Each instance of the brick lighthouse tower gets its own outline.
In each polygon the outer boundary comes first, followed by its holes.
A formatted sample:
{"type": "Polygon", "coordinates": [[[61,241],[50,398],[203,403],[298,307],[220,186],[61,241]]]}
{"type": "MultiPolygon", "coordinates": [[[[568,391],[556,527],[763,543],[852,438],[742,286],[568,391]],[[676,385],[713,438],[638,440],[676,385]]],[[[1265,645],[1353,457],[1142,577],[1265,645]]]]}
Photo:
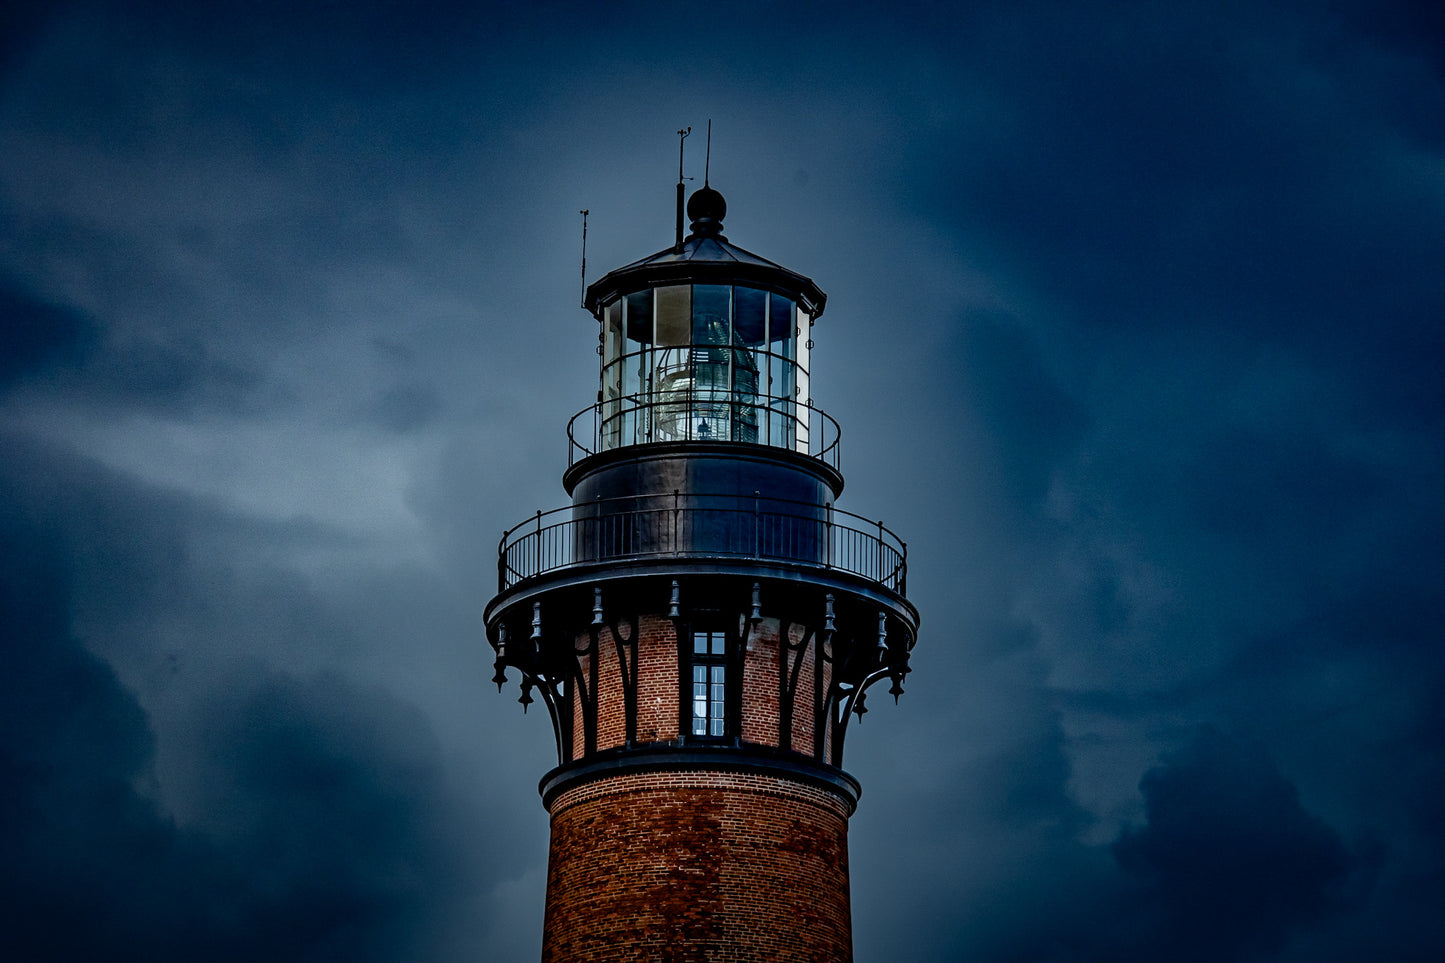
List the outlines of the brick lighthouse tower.
{"type": "Polygon", "coordinates": [[[497,594],[484,614],[501,688],[509,668],[519,670],[523,708],[541,699],[554,728],[559,762],[540,782],[552,830],[542,957],[543,961],[852,960],[847,830],[861,787],[841,766],[848,722],[865,714],[865,690],[884,679],[900,695],[919,616],[906,597],[906,548],[883,524],[841,511],[838,426],[810,401],[811,326],[823,313],[826,297],[813,281],[732,244],[723,234],[724,197],[705,183],[687,202],[690,233],[683,237],[681,208],[675,245],[613,271],[586,288],[584,305],[600,325],[601,380],[597,403],[571,419],[569,464],[562,478],[572,504],[528,518],[500,539],[497,594]]]}

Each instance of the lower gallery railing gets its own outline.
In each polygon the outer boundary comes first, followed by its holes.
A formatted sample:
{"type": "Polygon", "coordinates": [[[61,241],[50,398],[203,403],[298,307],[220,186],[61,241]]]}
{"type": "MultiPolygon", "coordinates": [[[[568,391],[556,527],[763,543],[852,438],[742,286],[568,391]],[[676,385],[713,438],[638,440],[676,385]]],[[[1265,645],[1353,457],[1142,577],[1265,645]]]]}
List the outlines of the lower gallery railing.
{"type": "Polygon", "coordinates": [[[832,507],[780,500],[723,495],[676,495],[620,498],[542,512],[504,533],[499,545],[498,591],[504,591],[523,580],[574,565],[604,561],[662,556],[751,558],[804,563],[847,572],[875,582],[900,595],[906,595],[906,544],[881,524],[832,507]]]}

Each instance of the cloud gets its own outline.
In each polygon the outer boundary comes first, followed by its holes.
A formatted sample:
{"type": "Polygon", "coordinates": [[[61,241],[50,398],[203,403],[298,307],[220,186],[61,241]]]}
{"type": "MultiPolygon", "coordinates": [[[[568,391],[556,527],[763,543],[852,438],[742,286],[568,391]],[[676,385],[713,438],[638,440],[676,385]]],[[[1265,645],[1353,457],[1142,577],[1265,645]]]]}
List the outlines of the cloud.
{"type": "MultiPolygon", "coordinates": [[[[0,519],[0,625],[0,845],[7,942],[28,959],[395,960],[448,954],[458,908],[482,884],[471,856],[450,841],[464,812],[447,784],[430,724],[420,711],[378,687],[361,687],[337,671],[297,674],[267,667],[253,656],[207,672],[205,650],[135,651],[117,630],[141,612],[142,625],[169,608],[163,581],[180,578],[194,591],[202,585],[182,564],[168,573],[127,568],[124,544],[162,542],[164,534],[141,535],[147,526],[172,524],[164,514],[150,515],[141,494],[102,473],[11,439],[0,485],[6,504],[0,519]],[[153,715],[111,666],[74,636],[76,623],[107,633],[101,642],[129,665],[151,666],[165,688],[191,677],[191,692],[178,703],[159,696],[169,735],[166,766],[160,766],[153,715]],[[112,583],[108,603],[96,594],[97,581],[112,583]],[[48,466],[47,484],[36,484],[36,464],[48,466]],[[76,545],[101,556],[87,560],[76,545]]],[[[144,548],[132,561],[148,565],[144,548]]]]}
{"type": "Polygon", "coordinates": [[[33,376],[54,368],[77,364],[83,360],[92,348],[95,336],[95,322],[74,309],[50,304],[35,299],[15,285],[0,279],[0,391],[27,376],[33,376]]]}
{"type": "MultiPolygon", "coordinates": [[[[85,0],[22,6],[0,43],[0,565],[5,577],[4,777],[6,893],[85,955],[91,932],[151,958],[394,957],[536,959],[548,827],[532,787],[550,761],[546,722],[493,695],[478,619],[492,587],[498,531],[560,501],[566,418],[596,397],[595,325],[577,309],[578,209],[590,208],[590,277],[669,242],[677,127],[714,120],[711,179],[728,197],[730,238],[816,278],[831,297],[812,352],[814,398],[843,423],[847,509],[883,519],[906,540],[923,628],[906,697],[849,735],[849,763],[866,787],[850,840],[858,959],[1120,962],[1202,952],[1272,963],[1438,958],[1445,824],[1428,802],[1440,796],[1445,439],[1442,361],[1445,100],[1436,7],[1408,2],[1111,4],[747,5],[706,23],[656,4],[525,7],[252,4],[225,8],[85,0]]],[[[702,174],[698,137],[689,139],[688,175],[702,174]]]]}
{"type": "Polygon", "coordinates": [[[1137,910],[1144,920],[1146,952],[1138,958],[1211,961],[1249,959],[1278,951],[1293,931],[1314,926],[1332,916],[1359,906],[1370,887],[1378,854],[1351,852],[1334,830],[1302,807],[1295,787],[1279,773],[1261,748],[1207,729],[1144,776],[1139,787],[1145,799],[1146,823],[1124,831],[1112,848],[1120,867],[1143,885],[1137,910]]]}

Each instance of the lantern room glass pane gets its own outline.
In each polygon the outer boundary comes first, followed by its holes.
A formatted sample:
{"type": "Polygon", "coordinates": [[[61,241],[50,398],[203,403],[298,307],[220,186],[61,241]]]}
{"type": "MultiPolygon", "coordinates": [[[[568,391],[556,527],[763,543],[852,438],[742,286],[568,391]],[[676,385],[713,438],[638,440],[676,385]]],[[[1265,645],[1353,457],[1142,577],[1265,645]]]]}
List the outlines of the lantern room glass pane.
{"type": "Polygon", "coordinates": [[[644,291],[632,293],[626,296],[627,316],[626,330],[627,340],[649,345],[653,339],[653,295],[652,288],[644,291]]]}
{"type": "Polygon", "coordinates": [[[622,300],[627,305],[626,320],[626,339],[623,343],[630,351],[623,363],[623,397],[621,421],[621,435],[624,444],[632,445],[644,440],[647,424],[647,411],[644,407],[642,395],[647,375],[647,347],[652,341],[652,287],[644,291],[635,291],[622,300]]]}
{"type": "Polygon", "coordinates": [[[723,345],[731,342],[730,313],[731,287],[724,285],[694,285],[692,289],[692,341],[694,345],[710,344],[723,345]]]}
{"type": "Polygon", "coordinates": [[[603,401],[601,415],[601,446],[608,449],[617,447],[623,443],[622,430],[620,375],[623,362],[616,361],[604,368],[602,376],[603,390],[603,401]]]}
{"type": "Polygon", "coordinates": [[[602,448],[613,448],[622,444],[620,405],[622,363],[619,359],[621,354],[623,317],[621,301],[616,301],[605,307],[603,328],[602,387],[601,437],[599,441],[602,448]]]}
{"type": "Polygon", "coordinates": [[[674,285],[656,288],[655,323],[657,344],[665,346],[685,345],[689,343],[691,320],[691,285],[674,285]]]}
{"type": "Polygon", "coordinates": [[[643,348],[626,355],[619,363],[622,370],[621,433],[626,444],[634,444],[640,441],[640,434],[645,416],[644,400],[642,396],[647,355],[647,350],[643,348]]]}
{"type": "Polygon", "coordinates": [[[730,351],[725,347],[731,339],[730,311],[731,287],[723,285],[694,285],[692,291],[692,337],[691,342],[693,425],[697,437],[703,440],[731,440],[730,381],[730,351]]]}
{"type": "Polygon", "coordinates": [[[650,440],[661,441],[684,440],[692,435],[691,404],[692,386],[689,343],[691,335],[691,285],[671,285],[656,288],[654,323],[657,347],[653,354],[654,367],[648,387],[650,408],[653,429],[650,440]]]}
{"type": "Polygon", "coordinates": [[[795,325],[793,313],[794,305],[792,301],[775,293],[769,295],[769,338],[774,351],[778,351],[790,359],[795,357],[793,345],[796,339],[795,325]]]}
{"type": "Polygon", "coordinates": [[[759,437],[760,408],[766,404],[759,396],[759,392],[766,389],[767,291],[739,286],[733,289],[732,386],[734,405],[733,440],[751,443],[766,440],[759,437]]]}
{"type": "Polygon", "coordinates": [[[791,300],[775,293],[769,293],[769,347],[772,353],[770,357],[769,416],[769,444],[782,447],[796,447],[796,418],[797,374],[795,365],[797,337],[794,312],[795,306],[791,300]]]}
{"type": "Polygon", "coordinates": [[[616,360],[621,354],[623,316],[622,311],[622,302],[619,300],[607,305],[604,314],[604,364],[616,360]]]}
{"type": "Polygon", "coordinates": [[[734,316],[733,325],[734,333],[733,344],[754,346],[764,344],[766,339],[766,306],[767,292],[756,289],[738,286],[734,290],[734,316]]]}

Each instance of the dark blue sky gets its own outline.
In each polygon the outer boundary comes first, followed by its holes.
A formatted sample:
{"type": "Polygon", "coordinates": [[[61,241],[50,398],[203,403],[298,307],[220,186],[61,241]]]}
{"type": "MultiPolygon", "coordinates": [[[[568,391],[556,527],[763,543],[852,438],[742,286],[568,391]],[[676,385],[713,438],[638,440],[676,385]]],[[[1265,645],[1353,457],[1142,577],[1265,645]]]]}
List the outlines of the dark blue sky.
{"type": "Polygon", "coordinates": [[[711,182],[728,196],[730,240],[817,279],[830,301],[814,333],[813,399],[843,424],[846,509],[884,520],[910,542],[910,592],[924,619],[907,695],[851,732],[848,763],[865,787],[850,839],[858,959],[1038,963],[1435,961],[1445,954],[1445,499],[1445,8],[1434,2],[661,4],[399,6],[363,3],[10,3],[0,35],[0,925],[18,959],[509,961],[537,958],[548,827],[534,788],[552,753],[547,723],[494,692],[480,611],[494,589],[496,535],[522,517],[563,503],[564,422],[596,396],[595,324],[578,306],[579,208],[589,208],[592,277],[670,243],[677,127],[714,122],[711,182]]]}

